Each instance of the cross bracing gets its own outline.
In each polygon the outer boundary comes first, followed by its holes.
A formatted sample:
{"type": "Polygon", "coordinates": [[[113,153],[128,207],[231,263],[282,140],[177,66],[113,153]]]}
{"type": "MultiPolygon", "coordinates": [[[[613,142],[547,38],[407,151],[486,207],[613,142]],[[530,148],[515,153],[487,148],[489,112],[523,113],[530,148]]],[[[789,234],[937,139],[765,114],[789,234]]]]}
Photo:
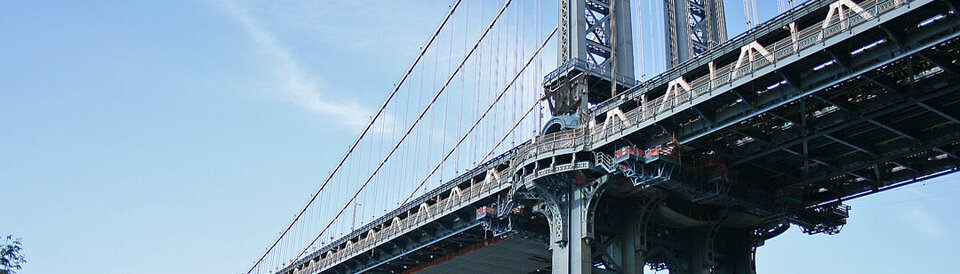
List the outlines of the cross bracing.
{"type": "MultiPolygon", "coordinates": [[[[786,222],[798,225],[810,233],[836,233],[846,219],[821,219],[825,216],[847,216],[840,202],[959,170],[957,94],[957,19],[950,1],[883,1],[815,1],[800,6],[731,41],[704,52],[703,57],[692,59],[590,108],[589,119],[582,127],[548,133],[529,141],[451,181],[286,268],[283,272],[391,272],[436,263],[441,254],[457,254],[456,250],[477,242],[478,222],[470,214],[481,207],[517,199],[546,201],[567,180],[578,180],[574,174],[603,174],[596,166],[597,153],[610,153],[626,144],[642,147],[673,145],[684,155],[713,155],[724,158],[734,173],[736,186],[703,200],[701,207],[725,204],[750,208],[746,212],[768,222],[786,222]]],[[[680,175],[654,188],[696,197],[706,190],[690,186],[696,179],[680,175]]],[[[655,251],[646,258],[648,263],[673,270],[682,270],[670,251],[655,251]]],[[[562,238],[574,227],[554,227],[554,213],[545,212],[552,225],[544,234],[562,238]]],[[[586,262],[623,268],[603,253],[597,257],[586,262]]],[[[730,231],[714,228],[708,239],[730,231]]],[[[614,184],[608,192],[628,189],[614,184]]],[[[779,234],[776,225],[765,238],[779,234]]],[[[716,267],[717,258],[710,258],[705,263],[716,267]]],[[[596,230],[602,242],[603,229],[596,230]]]]}

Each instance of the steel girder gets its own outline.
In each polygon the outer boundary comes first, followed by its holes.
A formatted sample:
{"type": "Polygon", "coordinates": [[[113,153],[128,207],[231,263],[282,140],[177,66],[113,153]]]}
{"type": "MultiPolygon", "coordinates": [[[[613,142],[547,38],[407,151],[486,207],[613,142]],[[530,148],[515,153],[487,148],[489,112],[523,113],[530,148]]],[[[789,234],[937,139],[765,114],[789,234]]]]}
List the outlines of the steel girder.
{"type": "Polygon", "coordinates": [[[560,0],[559,18],[560,34],[558,57],[558,64],[563,64],[571,60],[578,59],[585,60],[595,66],[609,69],[609,64],[613,46],[611,42],[616,41],[616,70],[618,74],[633,77],[632,32],[630,14],[630,1],[626,0],[560,0]],[[612,1],[616,1],[613,14],[615,18],[615,34],[611,32],[611,7],[612,1]]]}
{"type": "Polygon", "coordinates": [[[702,55],[713,47],[727,40],[723,4],[723,0],[665,0],[664,5],[667,22],[665,24],[668,45],[666,45],[667,67],[669,68],[702,55]]]}
{"type": "MultiPolygon", "coordinates": [[[[730,195],[759,194],[774,196],[786,189],[800,189],[807,204],[814,206],[889,188],[948,172],[957,171],[958,137],[946,133],[956,132],[957,100],[949,100],[957,94],[956,71],[950,64],[955,63],[958,24],[955,15],[920,30],[910,30],[897,36],[886,36],[891,42],[822,70],[808,71],[811,66],[833,59],[861,45],[854,44],[885,36],[872,32],[844,38],[848,43],[829,47],[821,54],[752,78],[751,83],[660,122],[654,127],[626,136],[633,142],[641,141],[648,144],[667,142],[674,138],[680,143],[694,148],[692,152],[713,150],[739,163],[735,168],[749,171],[750,178],[781,176],[789,178],[767,186],[748,181],[754,189],[732,191],[730,195]],[[776,134],[759,125],[769,126],[771,120],[798,125],[810,122],[810,130],[789,130],[776,134]],[[787,79],[788,85],[755,94],[756,88],[787,79]],[[767,164],[758,160],[765,157],[777,158],[775,164],[762,171],[745,167],[767,164]],[[838,106],[833,112],[810,118],[815,112],[831,105],[838,106]],[[915,75],[935,68],[942,70],[918,80],[915,75]],[[850,153],[858,154],[848,161],[830,160],[850,153]],[[738,147],[735,142],[748,137],[757,140],[738,147]],[[651,132],[659,133],[662,138],[642,139],[651,132]],[[884,142],[861,137],[870,135],[878,139],[890,137],[891,141],[884,142]],[[896,76],[908,81],[894,82],[884,80],[896,76]],[[866,88],[876,89],[884,92],[861,93],[866,88]],[[864,94],[876,96],[870,99],[857,99],[864,94]],[[870,103],[843,104],[857,100],[870,103]],[[942,154],[945,158],[930,162],[942,154]],[[903,171],[890,171],[901,166],[903,171]],[[925,124],[914,124],[919,119],[925,124]]],[[[671,76],[698,73],[696,64],[706,64],[701,60],[694,60],[640,87],[649,88],[671,76]]],[[[408,235],[391,244],[384,244],[382,248],[400,250],[412,246],[430,246],[423,239],[408,235]]],[[[436,239],[451,234],[451,224],[423,225],[423,233],[436,239]]],[[[359,270],[362,264],[370,264],[374,258],[360,258],[333,269],[340,272],[359,270]]],[[[921,20],[944,9],[939,1],[913,14],[921,20]]],[[[412,264],[417,260],[402,257],[391,258],[397,265],[412,264]]],[[[911,21],[886,24],[894,32],[904,32],[892,26],[911,26],[911,21]]],[[[777,35],[774,29],[753,32],[761,40],[764,34],[777,35]]],[[[618,98],[599,108],[617,107],[618,98]]],[[[725,54],[717,49],[707,52],[721,58],[725,54]]]]}
{"type": "MultiPolygon", "coordinates": [[[[960,25],[955,15],[932,25],[917,29],[917,23],[904,20],[892,22],[886,28],[910,34],[898,38],[900,43],[886,43],[867,52],[843,59],[839,64],[817,71],[812,70],[812,65],[839,59],[839,55],[853,51],[875,40],[893,38],[876,32],[859,34],[847,43],[826,49],[821,57],[811,56],[811,61],[777,69],[783,73],[774,77],[756,77],[761,83],[748,86],[730,96],[677,115],[672,121],[697,120],[684,126],[676,126],[675,137],[683,143],[725,155],[737,169],[753,175],[777,176],[779,183],[767,183],[756,187],[782,192],[794,189],[805,191],[805,202],[809,205],[819,205],[868,192],[881,190],[903,181],[956,170],[958,146],[957,99],[957,77],[942,65],[957,62],[957,30],[960,25]],[[750,87],[764,87],[782,80],[787,77],[789,84],[757,94],[750,87]],[[922,80],[915,80],[923,71],[936,71],[922,80]],[[940,56],[936,63],[924,56],[940,56]],[[788,128],[784,130],[770,128],[776,125],[788,128]]],[[[934,3],[911,20],[921,21],[943,9],[942,3],[934,3]]],[[[753,179],[770,182],[770,177],[753,179]]]]}

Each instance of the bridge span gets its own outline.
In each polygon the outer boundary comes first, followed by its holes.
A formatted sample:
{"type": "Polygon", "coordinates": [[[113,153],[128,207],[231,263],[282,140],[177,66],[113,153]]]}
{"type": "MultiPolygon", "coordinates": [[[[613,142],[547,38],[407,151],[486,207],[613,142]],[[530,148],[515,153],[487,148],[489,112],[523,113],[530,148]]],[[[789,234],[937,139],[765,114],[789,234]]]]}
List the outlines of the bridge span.
{"type": "Polygon", "coordinates": [[[642,84],[575,55],[543,79],[544,90],[555,116],[538,136],[423,195],[282,269],[279,273],[353,273],[446,272],[501,273],[551,271],[555,273],[642,273],[644,265],[679,273],[754,273],[754,252],[764,241],[798,225],[805,233],[839,233],[850,212],[844,201],[959,171],[960,165],[960,23],[958,1],[914,0],[824,0],[807,2],[735,38],[715,45],[642,84]]]}

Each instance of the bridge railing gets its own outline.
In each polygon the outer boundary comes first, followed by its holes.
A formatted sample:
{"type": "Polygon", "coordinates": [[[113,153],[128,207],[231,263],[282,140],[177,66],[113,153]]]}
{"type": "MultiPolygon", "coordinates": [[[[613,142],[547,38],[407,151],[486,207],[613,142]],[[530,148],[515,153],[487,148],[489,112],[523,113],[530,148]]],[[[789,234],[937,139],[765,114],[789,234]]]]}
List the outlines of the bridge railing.
{"type": "Polygon", "coordinates": [[[568,149],[580,147],[586,144],[585,134],[580,133],[579,129],[566,130],[539,136],[529,143],[519,148],[518,149],[514,162],[521,163],[537,156],[562,149],[568,149]]]}
{"type": "MultiPolygon", "coordinates": [[[[821,24],[814,24],[798,32],[798,38],[795,43],[790,36],[763,47],[770,52],[771,62],[766,56],[756,53],[759,57],[747,62],[736,68],[736,61],[714,70],[713,80],[710,75],[702,76],[689,82],[691,90],[681,89],[675,94],[667,94],[648,101],[642,106],[624,113],[626,120],[613,119],[614,122],[603,127],[597,126],[590,129],[587,144],[595,144],[623,130],[629,126],[633,126],[652,119],[658,119],[658,115],[668,112],[679,105],[711,93],[715,88],[745,77],[749,77],[754,72],[771,65],[776,65],[778,61],[798,53],[798,51],[808,48],[851,28],[861,24],[868,20],[849,9],[844,9],[845,19],[841,21],[831,17],[831,23],[824,29],[821,24]]],[[[900,0],[869,0],[858,4],[873,18],[904,4],[908,1],[900,0]]]]}
{"type": "MultiPolygon", "coordinates": [[[[574,58],[563,63],[558,68],[546,75],[543,79],[542,85],[546,85],[553,81],[573,68],[577,68],[581,70],[595,74],[602,77],[609,77],[612,73],[608,67],[598,65],[579,58],[574,58]]],[[[640,81],[633,79],[633,75],[629,76],[621,74],[617,74],[617,80],[620,85],[627,86],[632,86],[640,84],[640,81]]]]}
{"type": "MultiPolygon", "coordinates": [[[[825,29],[820,22],[797,31],[796,42],[790,36],[762,47],[769,52],[769,56],[754,51],[755,58],[742,63],[738,68],[735,61],[715,69],[713,75],[705,75],[689,82],[690,90],[679,88],[677,94],[668,94],[649,100],[641,106],[624,113],[626,121],[615,119],[605,126],[595,126],[587,130],[575,129],[557,132],[541,136],[528,144],[518,148],[515,161],[522,162],[543,154],[565,149],[597,144],[643,122],[660,119],[663,114],[672,115],[672,110],[679,105],[706,95],[712,96],[711,92],[718,87],[729,84],[744,77],[749,77],[758,70],[774,65],[779,61],[797,54],[802,50],[818,44],[831,37],[848,30],[867,21],[866,19],[851,9],[847,8],[841,11],[845,13],[843,20],[838,20],[836,15],[823,20],[831,20],[825,29]]],[[[909,2],[905,0],[867,0],[857,4],[871,17],[875,18],[884,13],[909,2]]],[[[568,62],[544,79],[548,81],[570,66],[577,66],[578,62],[568,62]]]]}
{"type": "Polygon", "coordinates": [[[382,243],[417,227],[421,224],[434,219],[440,216],[444,216],[462,207],[479,198],[488,196],[491,192],[501,190],[509,181],[511,170],[506,169],[497,173],[502,180],[484,180],[476,182],[456,193],[452,192],[447,197],[437,196],[434,203],[424,202],[419,210],[403,218],[398,217],[391,221],[385,222],[379,230],[373,230],[369,233],[360,237],[358,241],[349,240],[344,248],[331,250],[331,253],[316,263],[299,271],[298,273],[312,273],[338,263],[349,258],[362,251],[366,251],[382,243]]]}
{"type": "MultiPolygon", "coordinates": [[[[624,113],[626,120],[613,119],[611,124],[584,129],[572,129],[544,135],[515,149],[513,162],[520,163],[536,157],[563,149],[581,148],[598,144],[646,121],[662,118],[662,114],[673,115],[670,111],[679,105],[706,95],[712,96],[711,92],[717,87],[731,83],[741,78],[750,76],[753,72],[771,65],[777,65],[777,62],[851,28],[861,24],[867,20],[849,9],[844,9],[845,15],[843,22],[830,18],[832,23],[825,28],[819,23],[797,31],[797,41],[789,37],[763,47],[768,50],[773,61],[768,60],[765,55],[737,66],[735,62],[715,69],[713,75],[706,75],[688,82],[691,89],[680,89],[674,94],[667,94],[648,101],[641,106],[624,113]],[[667,100],[663,100],[664,96],[670,96],[667,100]]],[[[378,229],[374,229],[369,233],[358,238],[357,242],[350,241],[341,249],[334,248],[325,251],[329,255],[297,273],[312,273],[345,260],[362,251],[366,251],[383,242],[401,235],[425,222],[450,213],[481,197],[487,195],[492,191],[502,189],[503,185],[509,183],[513,170],[506,169],[498,173],[502,179],[493,182],[481,181],[461,190],[459,195],[450,195],[445,198],[438,194],[433,204],[426,202],[421,209],[403,218],[398,217],[382,223],[378,229]]],[[[858,4],[874,18],[884,13],[909,2],[905,0],[867,0],[858,4]]]]}

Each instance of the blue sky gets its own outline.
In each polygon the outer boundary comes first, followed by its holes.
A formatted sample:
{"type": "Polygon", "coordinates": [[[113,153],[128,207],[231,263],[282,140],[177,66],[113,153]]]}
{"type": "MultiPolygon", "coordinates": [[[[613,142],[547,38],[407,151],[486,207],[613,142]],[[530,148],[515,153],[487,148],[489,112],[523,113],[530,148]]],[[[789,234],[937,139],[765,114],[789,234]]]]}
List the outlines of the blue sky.
{"type": "MultiPolygon", "coordinates": [[[[245,271],[313,193],[406,68],[448,7],[449,1],[104,1],[81,3],[64,1],[0,2],[0,146],[0,194],[6,207],[0,222],[0,233],[22,236],[28,261],[23,273],[229,273],[245,271]]],[[[947,176],[920,187],[910,187],[853,201],[850,223],[839,236],[805,236],[794,229],[760,247],[758,268],[764,273],[867,273],[950,272],[949,258],[960,257],[957,237],[948,230],[959,225],[952,212],[958,205],[957,176],[947,176]]],[[[462,95],[442,98],[452,107],[437,113],[415,143],[449,145],[459,133],[440,128],[479,110],[477,106],[455,107],[473,100],[489,99],[462,95]]],[[[433,64],[419,73],[421,83],[404,92],[423,98],[440,83],[429,78],[450,69],[472,37],[440,39],[448,46],[431,56],[433,64]]],[[[375,159],[405,125],[417,103],[401,97],[401,102],[360,154],[375,159]]],[[[479,53],[480,62],[456,90],[467,90],[496,53],[501,56],[529,56],[532,46],[521,49],[505,47],[479,53]]],[[[499,4],[474,2],[466,9],[485,13],[455,23],[472,35],[499,4]]],[[[743,30],[741,3],[726,1],[730,37],[743,30]]],[[[390,206],[375,192],[368,194],[362,218],[369,219],[390,206]]],[[[537,76],[555,67],[554,43],[547,45],[537,76]]],[[[540,21],[555,21],[555,2],[545,1],[540,21]]],[[[516,108],[537,91],[527,87],[512,97],[516,108]]],[[[356,160],[346,172],[361,174],[373,164],[356,160]]],[[[761,18],[769,18],[776,9],[774,2],[761,3],[761,18]]],[[[423,170],[440,158],[438,148],[431,155],[417,170],[423,170]]],[[[503,83],[512,63],[504,62],[497,79],[503,83]]],[[[469,165],[461,163],[446,171],[445,180],[469,165]]],[[[332,188],[325,195],[343,195],[353,188],[332,188]]],[[[534,74],[521,82],[531,87],[539,78],[534,74]]],[[[524,36],[530,46],[543,37],[524,36]]],[[[465,163],[477,156],[457,155],[465,163]]],[[[537,17],[529,16],[514,22],[527,22],[537,17]]],[[[391,182],[380,180],[373,185],[386,186],[391,182]]],[[[398,159],[409,162],[411,158],[401,153],[398,159]]],[[[504,129],[487,128],[492,135],[504,129]]],[[[528,0],[524,10],[536,8],[528,0]]],[[[554,25],[543,25],[541,35],[554,25]]],[[[439,183],[440,174],[428,186],[439,183]]]]}

